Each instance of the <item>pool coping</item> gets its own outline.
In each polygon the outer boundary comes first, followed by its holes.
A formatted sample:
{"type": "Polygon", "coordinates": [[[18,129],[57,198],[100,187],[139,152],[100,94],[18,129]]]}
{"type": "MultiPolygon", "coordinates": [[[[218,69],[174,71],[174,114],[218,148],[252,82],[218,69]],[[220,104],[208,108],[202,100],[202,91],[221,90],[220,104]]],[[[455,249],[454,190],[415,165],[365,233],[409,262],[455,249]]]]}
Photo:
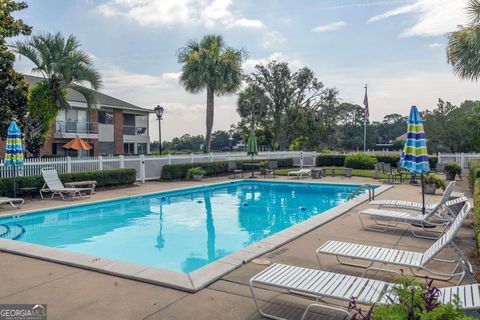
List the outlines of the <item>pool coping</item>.
{"type": "MultiPolygon", "coordinates": [[[[368,194],[362,194],[354,199],[344,202],[322,213],[274,234],[273,235],[206,265],[190,273],[184,273],[95,256],[68,251],[61,249],[7,239],[0,239],[0,251],[6,252],[95,271],[120,277],[168,287],[193,293],[198,291],[230,272],[258,257],[272,251],[285,244],[294,240],[328,222],[344,214],[368,200],[368,194]]],[[[230,183],[227,181],[161,191],[134,196],[119,197],[114,199],[100,200],[82,204],[74,204],[38,210],[30,210],[25,212],[2,215],[2,217],[19,216],[45,211],[105,202],[114,200],[129,199],[133,197],[141,197],[155,194],[187,190],[194,188],[211,186],[230,183]]],[[[375,189],[375,195],[381,194],[393,187],[389,185],[382,185],[375,189]]],[[[331,183],[304,181],[294,181],[293,183],[328,184],[337,184],[331,183]]],[[[252,181],[248,179],[239,179],[231,182],[246,181],[252,181]]],[[[358,185],[358,183],[342,183],[344,185],[358,185]]]]}

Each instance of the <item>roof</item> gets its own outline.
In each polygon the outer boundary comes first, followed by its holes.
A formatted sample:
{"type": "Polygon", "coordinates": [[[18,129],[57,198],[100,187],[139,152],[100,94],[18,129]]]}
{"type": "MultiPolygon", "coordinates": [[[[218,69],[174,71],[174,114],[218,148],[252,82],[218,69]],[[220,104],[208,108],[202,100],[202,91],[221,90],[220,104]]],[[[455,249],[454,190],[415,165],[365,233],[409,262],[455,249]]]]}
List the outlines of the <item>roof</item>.
{"type": "MultiPolygon", "coordinates": [[[[86,89],[95,92],[98,101],[98,105],[116,108],[124,109],[141,111],[146,112],[154,112],[153,110],[140,107],[116,98],[100,92],[88,88],[86,89]]],[[[67,100],[72,102],[76,102],[87,103],[85,97],[78,92],[71,89],[67,89],[67,100]]],[[[40,81],[44,78],[30,75],[24,75],[30,86],[40,81]]]]}

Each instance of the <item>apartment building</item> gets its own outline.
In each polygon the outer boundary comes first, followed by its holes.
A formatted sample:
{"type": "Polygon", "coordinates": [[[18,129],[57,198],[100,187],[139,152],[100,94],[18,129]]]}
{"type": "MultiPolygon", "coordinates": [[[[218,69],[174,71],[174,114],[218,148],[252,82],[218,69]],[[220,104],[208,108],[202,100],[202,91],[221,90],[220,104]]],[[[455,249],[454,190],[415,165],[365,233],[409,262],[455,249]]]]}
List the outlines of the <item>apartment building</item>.
{"type": "MultiPolygon", "coordinates": [[[[98,104],[96,108],[88,109],[85,98],[76,91],[68,90],[67,99],[71,107],[59,112],[55,122],[51,129],[41,150],[42,155],[73,156],[80,156],[76,151],[66,150],[61,146],[78,135],[91,144],[93,149],[81,155],[87,155],[96,156],[100,155],[137,154],[148,154],[150,150],[150,143],[148,119],[153,110],[142,108],[100,92],[96,92],[98,104]]],[[[30,85],[42,80],[40,77],[25,75],[30,85]]]]}

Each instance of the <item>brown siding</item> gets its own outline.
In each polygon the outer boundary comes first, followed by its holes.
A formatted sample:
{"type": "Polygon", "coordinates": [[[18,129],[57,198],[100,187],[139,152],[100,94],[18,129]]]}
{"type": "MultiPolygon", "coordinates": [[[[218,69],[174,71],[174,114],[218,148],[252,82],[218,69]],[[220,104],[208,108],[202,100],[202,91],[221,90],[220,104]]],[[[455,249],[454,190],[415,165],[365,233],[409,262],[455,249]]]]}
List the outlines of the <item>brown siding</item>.
{"type": "Polygon", "coordinates": [[[54,142],[55,122],[54,120],[49,131],[46,136],[45,139],[44,143],[40,150],[40,154],[43,156],[44,155],[52,155],[53,152],[52,147],[52,143],[54,142]]]}
{"type": "Polygon", "coordinates": [[[114,138],[115,154],[123,154],[123,114],[122,110],[114,109],[114,138]]]}

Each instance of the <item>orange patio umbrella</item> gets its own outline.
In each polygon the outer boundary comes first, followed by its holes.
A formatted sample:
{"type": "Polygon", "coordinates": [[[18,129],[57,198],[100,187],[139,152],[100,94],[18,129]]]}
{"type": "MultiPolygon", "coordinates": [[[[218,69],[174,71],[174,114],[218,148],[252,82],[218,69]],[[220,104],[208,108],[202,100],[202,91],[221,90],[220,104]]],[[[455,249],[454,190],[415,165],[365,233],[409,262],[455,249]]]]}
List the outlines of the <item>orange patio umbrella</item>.
{"type": "Polygon", "coordinates": [[[82,150],[86,151],[92,149],[92,146],[88,143],[82,139],[78,136],[75,137],[75,138],[63,145],[63,148],[67,149],[82,150]]]}

